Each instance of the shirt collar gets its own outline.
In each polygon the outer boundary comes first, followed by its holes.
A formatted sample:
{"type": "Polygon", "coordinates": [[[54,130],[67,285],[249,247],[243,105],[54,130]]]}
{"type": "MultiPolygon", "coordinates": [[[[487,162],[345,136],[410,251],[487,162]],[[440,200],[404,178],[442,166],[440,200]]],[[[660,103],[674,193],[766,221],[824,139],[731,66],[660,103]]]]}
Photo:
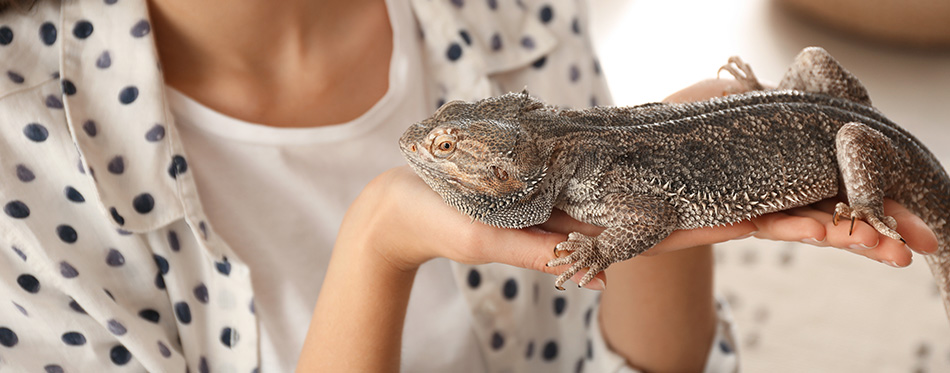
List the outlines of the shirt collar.
{"type": "Polygon", "coordinates": [[[152,230],[182,217],[183,209],[179,194],[179,182],[191,182],[183,156],[174,150],[175,132],[171,116],[164,102],[164,85],[145,1],[123,1],[80,0],[62,2],[62,46],[60,68],[63,87],[63,102],[69,127],[80,154],[87,176],[92,177],[102,206],[119,229],[136,232],[152,230]]]}

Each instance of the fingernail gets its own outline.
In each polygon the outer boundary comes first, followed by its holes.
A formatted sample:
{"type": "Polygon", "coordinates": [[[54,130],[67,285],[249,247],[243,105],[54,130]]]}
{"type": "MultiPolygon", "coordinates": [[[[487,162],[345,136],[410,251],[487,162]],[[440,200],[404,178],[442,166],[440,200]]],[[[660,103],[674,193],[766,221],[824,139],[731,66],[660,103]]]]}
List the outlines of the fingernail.
{"type": "Polygon", "coordinates": [[[919,251],[914,249],[909,246],[905,244],[905,248],[921,255],[929,255],[934,254],[931,252],[919,251]]]}
{"type": "Polygon", "coordinates": [[[587,288],[592,290],[601,291],[605,290],[606,286],[604,281],[599,278],[595,277],[591,282],[586,285],[587,288]]]}
{"type": "Polygon", "coordinates": [[[902,268],[907,266],[902,266],[898,265],[895,261],[887,260],[882,260],[881,262],[895,268],[902,268]]]}
{"type": "Polygon", "coordinates": [[[753,231],[751,232],[746,234],[735,238],[731,240],[740,240],[754,236],[759,231],[753,231]]]}
{"type": "Polygon", "coordinates": [[[862,243],[860,244],[853,244],[849,245],[849,248],[853,250],[866,250],[871,249],[877,246],[877,244],[876,244],[872,246],[868,246],[862,243]]]}
{"type": "Polygon", "coordinates": [[[807,238],[802,240],[803,243],[814,245],[819,245],[823,244],[825,240],[824,239],[820,240],[820,241],[815,238],[807,238]]]}

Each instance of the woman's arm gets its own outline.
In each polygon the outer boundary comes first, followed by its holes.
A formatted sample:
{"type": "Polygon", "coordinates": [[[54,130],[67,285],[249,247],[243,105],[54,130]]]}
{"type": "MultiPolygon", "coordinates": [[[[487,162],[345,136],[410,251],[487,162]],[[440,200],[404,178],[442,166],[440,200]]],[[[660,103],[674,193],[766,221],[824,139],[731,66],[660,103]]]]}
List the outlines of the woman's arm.
{"type": "Polygon", "coordinates": [[[407,167],[399,167],[382,174],[367,186],[348,211],[340,230],[298,367],[300,372],[319,371],[398,371],[402,328],[414,274],[421,264],[434,257],[446,257],[456,261],[472,264],[501,262],[525,268],[543,270],[554,246],[565,239],[566,235],[543,232],[539,229],[501,229],[473,222],[448,205],[407,167]]]}

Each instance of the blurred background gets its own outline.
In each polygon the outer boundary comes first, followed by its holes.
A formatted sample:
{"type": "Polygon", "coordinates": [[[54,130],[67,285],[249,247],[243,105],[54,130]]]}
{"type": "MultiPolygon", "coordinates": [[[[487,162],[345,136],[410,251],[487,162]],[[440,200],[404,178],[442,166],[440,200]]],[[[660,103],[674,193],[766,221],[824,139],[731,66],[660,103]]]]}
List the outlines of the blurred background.
{"type": "MultiPolygon", "coordinates": [[[[617,105],[633,105],[658,100],[697,81],[715,77],[717,69],[732,55],[740,55],[763,81],[777,83],[796,54],[805,46],[822,46],[864,83],[875,106],[896,122],[916,135],[935,153],[945,167],[950,165],[950,0],[722,0],[712,1],[660,0],[596,0],[591,2],[590,30],[617,105]]],[[[950,327],[925,260],[918,255],[910,268],[896,269],[835,249],[751,239],[720,245],[716,250],[717,290],[730,301],[736,324],[742,370],[754,372],[950,372],[950,327]]]]}

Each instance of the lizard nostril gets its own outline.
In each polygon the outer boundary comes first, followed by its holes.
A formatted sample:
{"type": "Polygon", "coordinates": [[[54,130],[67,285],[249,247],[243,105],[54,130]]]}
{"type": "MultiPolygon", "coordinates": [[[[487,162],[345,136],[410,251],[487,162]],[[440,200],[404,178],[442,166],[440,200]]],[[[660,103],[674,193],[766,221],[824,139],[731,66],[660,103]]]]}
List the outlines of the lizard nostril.
{"type": "Polygon", "coordinates": [[[417,145],[413,144],[410,146],[410,150],[413,152],[417,151],[416,150],[416,146],[417,145]]]}

